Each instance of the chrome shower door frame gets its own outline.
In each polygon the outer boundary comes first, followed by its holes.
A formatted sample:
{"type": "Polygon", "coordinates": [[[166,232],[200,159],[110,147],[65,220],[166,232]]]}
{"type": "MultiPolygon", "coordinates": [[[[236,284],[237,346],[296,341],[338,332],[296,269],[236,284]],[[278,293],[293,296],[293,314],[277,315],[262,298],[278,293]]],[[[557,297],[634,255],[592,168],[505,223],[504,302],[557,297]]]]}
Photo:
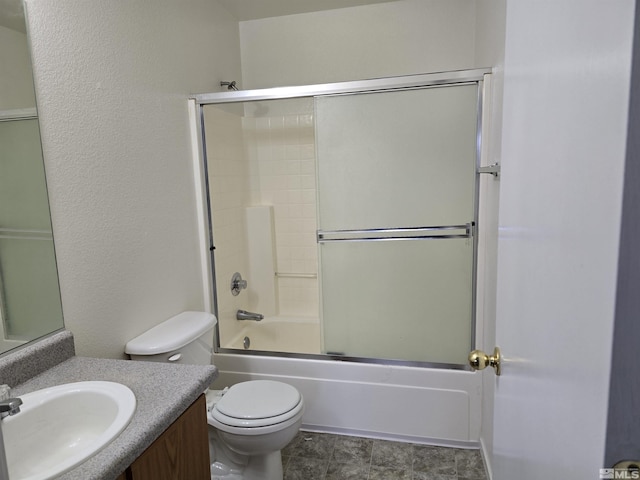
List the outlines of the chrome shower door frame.
{"type": "MultiPolygon", "coordinates": [[[[333,83],[211,93],[194,94],[190,96],[190,112],[194,134],[192,140],[200,164],[196,165],[196,181],[201,197],[198,203],[198,213],[200,221],[205,223],[200,232],[203,246],[203,264],[208,265],[203,275],[206,304],[218,318],[218,309],[214,254],[215,246],[210,199],[204,118],[204,107],[207,105],[239,103],[264,100],[277,100],[334,95],[344,95],[403,90],[469,84],[476,84],[478,89],[475,198],[474,219],[468,235],[473,238],[472,295],[472,310],[470,351],[476,343],[477,277],[478,251],[479,179],[481,172],[483,102],[486,102],[485,78],[493,73],[490,68],[476,69],[382,78],[376,79],[333,83]]],[[[216,323],[214,349],[215,353],[222,353],[329,360],[461,370],[470,370],[467,364],[456,364],[341,356],[326,354],[305,354],[284,352],[237,350],[220,347],[219,327],[216,323]]]]}

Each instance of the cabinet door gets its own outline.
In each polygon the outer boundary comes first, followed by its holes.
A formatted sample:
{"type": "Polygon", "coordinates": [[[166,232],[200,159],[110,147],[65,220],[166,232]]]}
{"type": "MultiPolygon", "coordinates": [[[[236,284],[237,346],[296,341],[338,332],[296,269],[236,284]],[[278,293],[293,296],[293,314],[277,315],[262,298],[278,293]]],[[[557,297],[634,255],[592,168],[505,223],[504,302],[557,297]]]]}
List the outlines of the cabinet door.
{"type": "Polygon", "coordinates": [[[131,465],[129,471],[131,480],[210,480],[210,474],[209,455],[205,397],[202,395],[131,465]]]}

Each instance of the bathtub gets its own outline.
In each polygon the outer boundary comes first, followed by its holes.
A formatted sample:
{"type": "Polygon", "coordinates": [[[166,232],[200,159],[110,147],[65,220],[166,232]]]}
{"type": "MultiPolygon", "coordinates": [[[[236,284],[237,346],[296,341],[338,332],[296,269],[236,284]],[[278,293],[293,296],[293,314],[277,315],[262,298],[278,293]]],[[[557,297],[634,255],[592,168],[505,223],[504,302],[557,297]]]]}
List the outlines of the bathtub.
{"type": "MultiPolygon", "coordinates": [[[[220,373],[212,387],[218,389],[248,380],[272,380],[285,382],[296,387],[304,395],[305,407],[302,430],[362,436],[366,437],[465,448],[478,448],[481,420],[481,405],[482,375],[477,372],[377,364],[359,363],[325,359],[219,353],[214,353],[213,361],[220,373]]],[[[261,328],[252,324],[248,330],[261,328]]]]}
{"type": "Polygon", "coordinates": [[[221,346],[222,348],[244,350],[299,353],[308,354],[321,354],[321,343],[319,319],[312,317],[275,316],[259,321],[245,321],[246,325],[235,337],[221,346]],[[245,346],[245,339],[249,339],[248,346],[245,346]]]}

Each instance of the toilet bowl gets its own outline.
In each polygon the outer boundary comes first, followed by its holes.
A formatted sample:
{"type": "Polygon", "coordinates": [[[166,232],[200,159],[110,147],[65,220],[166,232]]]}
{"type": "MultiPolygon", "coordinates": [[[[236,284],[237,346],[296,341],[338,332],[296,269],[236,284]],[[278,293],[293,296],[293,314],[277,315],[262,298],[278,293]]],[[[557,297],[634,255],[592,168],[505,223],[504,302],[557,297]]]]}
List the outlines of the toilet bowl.
{"type": "MultiPolygon", "coordinates": [[[[292,440],[300,428],[304,411],[304,401],[302,395],[292,386],[278,381],[254,380],[236,384],[223,390],[209,390],[205,392],[207,403],[207,418],[209,429],[212,480],[283,480],[283,471],[280,450],[292,440]]],[[[200,364],[210,364],[212,352],[212,331],[216,321],[213,315],[202,312],[184,312],[175,316],[128,342],[124,350],[134,360],[200,364]]]]}
{"type": "Polygon", "coordinates": [[[281,382],[261,380],[241,382],[231,387],[223,394],[213,391],[207,392],[208,416],[208,424],[215,429],[223,449],[234,463],[244,465],[243,479],[258,479],[281,480],[283,475],[280,451],[293,439],[300,427],[304,410],[303,396],[293,387],[281,382]]]}

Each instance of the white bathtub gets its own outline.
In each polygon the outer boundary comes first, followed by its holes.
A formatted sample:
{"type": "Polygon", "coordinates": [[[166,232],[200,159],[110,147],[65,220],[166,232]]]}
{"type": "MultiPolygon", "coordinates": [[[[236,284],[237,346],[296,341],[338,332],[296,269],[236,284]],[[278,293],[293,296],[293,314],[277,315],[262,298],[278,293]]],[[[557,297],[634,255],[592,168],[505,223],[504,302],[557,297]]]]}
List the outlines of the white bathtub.
{"type": "Polygon", "coordinates": [[[311,431],[350,434],[369,437],[468,448],[478,448],[481,418],[481,395],[482,373],[475,372],[375,364],[354,363],[343,361],[291,358],[272,356],[218,353],[212,358],[219,371],[219,375],[212,388],[222,388],[244,381],[260,379],[282,381],[294,386],[304,395],[305,411],[302,428],[311,431]]]}
{"type": "Polygon", "coordinates": [[[321,348],[320,327],[318,318],[304,317],[274,316],[260,321],[245,321],[245,326],[234,338],[224,344],[222,348],[245,350],[252,350],[312,354],[320,354],[321,348]],[[249,338],[250,346],[245,348],[245,338],[249,338]]]}

